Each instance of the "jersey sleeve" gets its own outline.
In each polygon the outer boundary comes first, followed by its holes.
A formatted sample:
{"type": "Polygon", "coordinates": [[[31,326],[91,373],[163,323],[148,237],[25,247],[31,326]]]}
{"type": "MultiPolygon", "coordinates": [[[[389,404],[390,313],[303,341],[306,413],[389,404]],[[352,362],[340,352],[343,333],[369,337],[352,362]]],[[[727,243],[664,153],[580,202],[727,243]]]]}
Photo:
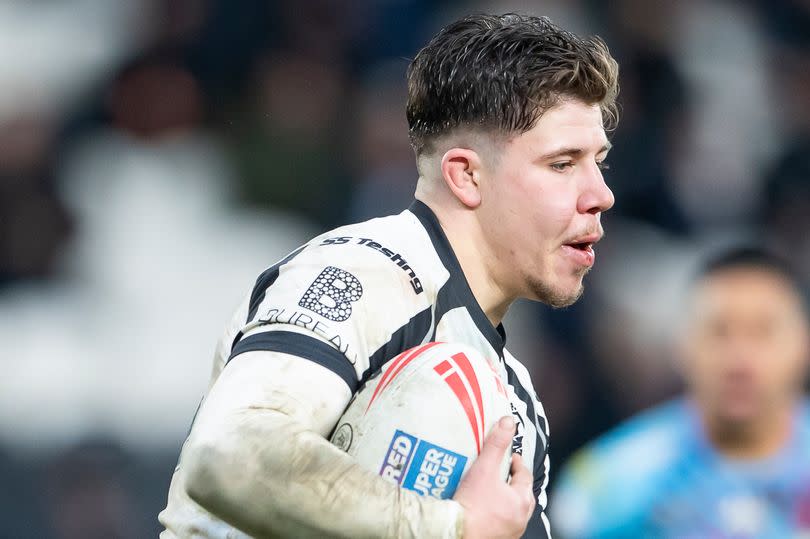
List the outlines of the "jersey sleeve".
{"type": "Polygon", "coordinates": [[[429,302],[421,286],[415,287],[410,276],[413,272],[396,263],[406,258],[370,238],[326,235],[315,239],[263,273],[257,280],[249,301],[247,316],[233,341],[229,362],[244,352],[262,350],[288,353],[314,362],[334,372],[355,392],[364,376],[373,365],[372,356],[385,348],[399,328],[410,326],[408,322],[429,312],[429,302]]]}

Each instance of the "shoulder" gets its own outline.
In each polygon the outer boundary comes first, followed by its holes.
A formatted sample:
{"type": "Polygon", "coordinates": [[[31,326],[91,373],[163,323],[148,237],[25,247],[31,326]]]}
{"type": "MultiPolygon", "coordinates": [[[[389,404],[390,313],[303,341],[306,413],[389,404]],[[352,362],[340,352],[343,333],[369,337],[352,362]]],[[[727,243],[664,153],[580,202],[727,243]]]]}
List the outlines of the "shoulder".
{"type": "Polygon", "coordinates": [[[311,240],[287,265],[287,269],[317,265],[337,267],[348,271],[357,278],[384,279],[390,284],[401,283],[403,289],[418,295],[431,288],[440,264],[427,234],[413,214],[406,210],[399,214],[344,226],[327,232],[311,240]]]}
{"type": "Polygon", "coordinates": [[[608,480],[614,475],[620,475],[623,481],[644,481],[658,470],[665,469],[672,461],[676,459],[684,437],[688,431],[688,420],[687,404],[681,398],[657,406],[631,418],[586,446],[575,455],[566,471],[573,476],[586,475],[597,478],[599,483],[603,480],[608,480]]]}
{"type": "MultiPolygon", "coordinates": [[[[351,314],[379,314],[379,309],[402,311],[421,310],[432,301],[419,274],[420,260],[427,246],[411,239],[418,230],[418,222],[406,211],[400,214],[336,228],[315,237],[263,272],[256,281],[251,295],[248,322],[261,325],[271,318],[270,314],[300,307],[308,311],[307,320],[314,313],[334,323],[360,320],[364,317],[351,314]]],[[[385,323],[380,317],[377,323],[385,323]]]]}
{"type": "Polygon", "coordinates": [[[230,358],[248,350],[273,348],[277,351],[289,351],[292,340],[302,356],[317,359],[331,355],[330,364],[352,387],[380,362],[421,341],[428,332],[431,321],[431,306],[436,298],[435,275],[438,270],[432,256],[436,256],[426,232],[412,213],[406,211],[401,214],[337,228],[312,239],[260,275],[255,284],[248,303],[247,312],[233,338],[230,358]],[[353,373],[342,365],[338,354],[346,357],[353,373]],[[327,354],[324,344],[335,350],[327,354]]]}
{"type": "Polygon", "coordinates": [[[659,405],[632,417],[588,446],[585,451],[594,458],[608,462],[632,460],[635,468],[644,463],[649,469],[662,465],[673,456],[672,452],[673,444],[683,437],[688,426],[688,410],[686,402],[679,398],[659,405]],[[638,459],[644,455],[656,455],[656,460],[638,459]]]}
{"type": "Polygon", "coordinates": [[[681,456],[684,443],[690,432],[690,422],[687,404],[681,398],[658,406],[633,417],[577,452],[563,469],[554,500],[560,521],[579,529],[573,535],[599,527],[610,528],[611,522],[627,522],[637,513],[642,511],[666,473],[681,456]],[[622,489],[614,488],[621,483],[622,489]]]}

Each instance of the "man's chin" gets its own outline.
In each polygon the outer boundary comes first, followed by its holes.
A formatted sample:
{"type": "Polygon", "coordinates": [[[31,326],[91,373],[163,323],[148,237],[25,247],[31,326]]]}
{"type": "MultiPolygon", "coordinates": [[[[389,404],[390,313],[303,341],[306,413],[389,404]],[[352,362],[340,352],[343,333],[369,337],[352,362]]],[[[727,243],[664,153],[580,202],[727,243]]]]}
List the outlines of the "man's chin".
{"type": "Polygon", "coordinates": [[[584,291],[584,286],[580,278],[576,285],[571,287],[549,286],[548,284],[538,281],[531,283],[531,289],[535,297],[535,299],[554,308],[562,308],[570,306],[578,300],[582,295],[584,291]]]}
{"type": "Polygon", "coordinates": [[[716,414],[722,422],[731,428],[735,429],[744,428],[757,420],[761,413],[757,406],[751,405],[748,406],[739,404],[723,406],[716,414]]]}

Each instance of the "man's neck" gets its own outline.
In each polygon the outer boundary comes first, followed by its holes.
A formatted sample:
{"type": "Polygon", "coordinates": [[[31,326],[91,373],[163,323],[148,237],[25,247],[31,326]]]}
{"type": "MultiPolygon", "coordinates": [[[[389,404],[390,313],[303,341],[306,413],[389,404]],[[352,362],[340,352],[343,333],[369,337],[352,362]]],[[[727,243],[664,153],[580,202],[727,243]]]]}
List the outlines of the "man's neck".
{"type": "Polygon", "coordinates": [[[476,300],[492,324],[497,327],[505,316],[514,299],[507,294],[503,290],[497,283],[489,269],[487,262],[494,262],[464,235],[454,236],[452,231],[443,226],[446,234],[463,270],[465,277],[476,300]]]}
{"type": "Polygon", "coordinates": [[[496,273],[497,261],[485,242],[478,222],[463,208],[447,209],[444,205],[428,200],[420,200],[431,209],[436,216],[458,260],[468,284],[477,302],[494,327],[499,325],[516,296],[507,293],[499,283],[496,273]]]}
{"type": "Polygon", "coordinates": [[[706,429],[707,435],[714,448],[721,454],[731,459],[755,459],[766,458],[775,454],[783,448],[788,441],[792,433],[793,408],[786,406],[771,414],[746,423],[730,424],[726,421],[706,419],[706,429]]]}

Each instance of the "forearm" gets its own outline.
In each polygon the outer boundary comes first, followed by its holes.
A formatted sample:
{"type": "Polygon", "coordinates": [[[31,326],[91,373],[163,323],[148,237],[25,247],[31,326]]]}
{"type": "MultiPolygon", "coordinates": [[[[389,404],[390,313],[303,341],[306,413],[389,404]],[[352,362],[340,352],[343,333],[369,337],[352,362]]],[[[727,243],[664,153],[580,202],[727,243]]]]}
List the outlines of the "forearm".
{"type": "Polygon", "coordinates": [[[290,536],[347,537],[355,538],[374,537],[461,537],[463,510],[454,502],[420,497],[360,468],[350,457],[332,445],[319,434],[306,429],[287,415],[279,411],[248,409],[221,420],[215,436],[198,435],[190,438],[183,464],[186,468],[186,486],[190,496],[207,510],[238,528],[257,537],[290,536]]]}

